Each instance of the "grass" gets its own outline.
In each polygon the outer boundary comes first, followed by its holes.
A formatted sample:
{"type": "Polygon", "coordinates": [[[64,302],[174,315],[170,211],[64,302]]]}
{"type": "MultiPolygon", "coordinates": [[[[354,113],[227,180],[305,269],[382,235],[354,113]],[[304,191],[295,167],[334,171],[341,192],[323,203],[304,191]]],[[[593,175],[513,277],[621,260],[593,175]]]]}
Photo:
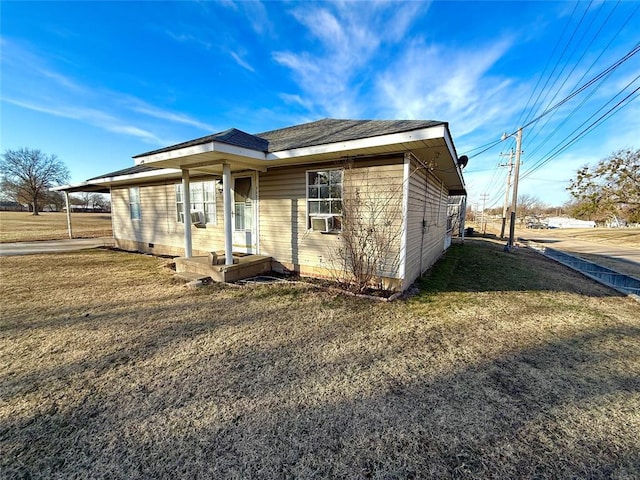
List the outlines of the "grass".
{"type": "Polygon", "coordinates": [[[620,245],[632,247],[640,247],[640,228],[618,228],[614,229],[598,228],[593,229],[556,229],[548,230],[550,237],[565,238],[603,243],[612,243],[616,245],[620,245]]]}
{"type": "MultiPolygon", "coordinates": [[[[0,243],[30,241],[45,240],[68,239],[68,234],[66,213],[58,212],[44,212],[35,217],[30,212],[14,212],[0,211],[0,243]]],[[[112,226],[110,214],[81,213],[72,213],[72,225],[74,238],[112,237],[112,226]]]]}
{"type": "MultiPolygon", "coordinates": [[[[616,256],[615,252],[625,249],[640,249],[640,228],[625,228],[609,229],[605,228],[583,229],[546,229],[542,230],[521,228],[516,230],[516,237],[547,243],[550,248],[557,248],[568,253],[621,273],[640,278],[640,264],[635,261],[616,256]],[[609,246],[614,254],[613,256],[605,255],[601,253],[589,253],[584,249],[599,244],[609,246]],[[562,242],[559,247],[553,243],[562,242]],[[575,240],[578,244],[571,244],[575,240]]],[[[487,223],[487,235],[499,235],[501,225],[494,223],[487,223]]],[[[479,233],[480,231],[478,224],[471,224],[479,233]]]]}
{"type": "Polygon", "coordinates": [[[9,478],[198,478],[638,478],[640,472],[640,328],[638,303],[572,273],[525,249],[504,255],[500,244],[477,240],[451,248],[420,286],[420,292],[407,300],[381,304],[299,284],[234,288],[217,285],[190,291],[174,281],[163,260],[148,256],[99,250],[59,255],[0,258],[2,309],[0,330],[0,475],[9,478]]]}

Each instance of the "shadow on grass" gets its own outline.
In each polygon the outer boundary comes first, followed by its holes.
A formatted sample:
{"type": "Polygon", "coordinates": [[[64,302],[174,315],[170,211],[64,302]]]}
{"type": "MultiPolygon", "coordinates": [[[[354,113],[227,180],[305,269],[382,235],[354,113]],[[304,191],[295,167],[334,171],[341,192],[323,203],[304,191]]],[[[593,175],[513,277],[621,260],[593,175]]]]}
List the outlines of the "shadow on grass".
{"type": "MultiPolygon", "coordinates": [[[[368,351],[366,346],[335,358],[310,353],[310,337],[271,344],[248,344],[233,352],[207,353],[207,343],[181,359],[170,358],[151,369],[148,356],[159,352],[131,345],[126,365],[98,356],[79,381],[69,371],[51,372],[62,382],[47,393],[45,402],[37,410],[0,418],[0,442],[3,452],[2,469],[11,478],[354,478],[631,478],[640,471],[640,450],[637,444],[638,425],[629,421],[640,392],[640,378],[623,367],[639,360],[633,346],[640,342],[640,327],[622,326],[596,328],[436,373],[428,367],[438,355],[446,355],[447,346],[426,344],[407,347],[392,342],[380,352],[368,351]],[[407,357],[417,356],[424,368],[392,370],[393,365],[406,363],[407,357]],[[78,400],[67,402],[61,392],[69,385],[83,390],[78,400]]],[[[192,328],[149,331],[144,342],[165,347],[189,337],[197,344],[202,325],[198,321],[192,328]]],[[[326,336],[315,340],[315,352],[351,341],[358,327],[352,326],[336,337],[326,336]]]]}
{"type": "MultiPolygon", "coordinates": [[[[622,301],[607,310],[592,309],[574,321],[547,321],[544,315],[533,316],[537,329],[494,312],[495,318],[460,320],[454,313],[441,322],[421,312],[415,316],[403,302],[384,305],[290,287],[281,289],[261,287],[249,290],[202,290],[192,295],[177,295],[167,306],[151,306],[142,300],[128,304],[107,303],[103,312],[84,317],[64,306],[51,307],[51,317],[24,327],[13,321],[1,334],[14,341],[2,343],[0,353],[10,366],[0,383],[0,476],[10,478],[344,478],[348,479],[477,478],[637,478],[640,471],[639,423],[640,399],[640,327],[631,319],[631,307],[622,301]],[[18,354],[37,337],[46,343],[57,328],[68,333],[57,341],[68,356],[55,367],[45,348],[25,370],[18,354]],[[95,328],[115,340],[111,343],[77,342],[95,328]],[[525,341],[513,334],[531,328],[525,341]]],[[[468,243],[469,257],[460,257],[434,291],[494,291],[487,286],[474,290],[455,275],[465,259],[482,268],[486,255],[504,255],[496,246],[468,243]],[[453,279],[462,285],[450,290],[453,279]]],[[[507,257],[509,261],[526,258],[522,251],[507,257]]],[[[518,277],[525,267],[517,263],[518,277]]]]}
{"type": "Polygon", "coordinates": [[[519,248],[510,253],[504,252],[502,243],[480,238],[466,239],[463,245],[452,245],[443,256],[416,284],[424,295],[440,292],[551,291],[566,292],[598,297],[607,296],[622,296],[619,293],[581,275],[526,248],[519,248]]]}

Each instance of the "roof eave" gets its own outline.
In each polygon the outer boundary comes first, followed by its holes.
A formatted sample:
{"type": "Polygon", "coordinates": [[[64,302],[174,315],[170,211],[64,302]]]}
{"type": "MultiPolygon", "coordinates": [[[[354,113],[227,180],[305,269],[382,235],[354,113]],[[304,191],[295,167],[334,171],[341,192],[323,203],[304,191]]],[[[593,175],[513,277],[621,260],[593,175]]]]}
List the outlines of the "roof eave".
{"type": "Polygon", "coordinates": [[[240,147],[220,142],[213,141],[153,154],[149,155],[142,155],[134,157],[136,165],[146,165],[173,168],[179,168],[189,165],[184,160],[203,154],[214,153],[221,158],[234,158],[258,161],[265,160],[265,152],[259,151],[244,147],[240,147]]]}
{"type": "Polygon", "coordinates": [[[347,153],[370,148],[398,145],[399,151],[407,149],[403,147],[412,143],[426,140],[430,140],[443,137],[446,131],[444,123],[439,125],[403,132],[375,136],[364,138],[297,148],[286,150],[271,152],[266,155],[266,159],[270,161],[281,160],[333,153],[347,153]]]}
{"type": "Polygon", "coordinates": [[[177,169],[167,168],[126,175],[122,175],[109,177],[97,178],[90,181],[82,182],[76,184],[64,185],[52,188],[51,191],[64,191],[68,193],[72,193],[90,191],[97,191],[101,189],[108,191],[111,186],[127,184],[133,184],[141,180],[148,180],[161,179],[171,177],[176,177],[181,175],[181,171],[177,169]]]}

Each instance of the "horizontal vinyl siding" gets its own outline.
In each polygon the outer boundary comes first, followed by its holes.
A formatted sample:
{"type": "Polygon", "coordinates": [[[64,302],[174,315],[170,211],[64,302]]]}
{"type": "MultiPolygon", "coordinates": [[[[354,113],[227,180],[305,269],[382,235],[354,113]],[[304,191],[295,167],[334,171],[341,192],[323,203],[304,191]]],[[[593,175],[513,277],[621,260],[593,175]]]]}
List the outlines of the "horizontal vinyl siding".
{"type": "MultiPolygon", "coordinates": [[[[329,164],[294,167],[273,169],[260,174],[260,254],[272,256],[276,261],[298,270],[302,267],[325,269],[338,268],[339,264],[335,251],[340,241],[340,235],[312,232],[307,229],[306,172],[312,170],[340,168],[344,165],[340,161],[329,164]]],[[[397,159],[371,160],[356,163],[353,169],[348,169],[343,180],[343,196],[348,195],[349,186],[353,184],[362,187],[365,180],[372,191],[382,191],[396,184],[401,198],[402,187],[402,158],[397,159]],[[352,174],[352,182],[346,177],[352,174]],[[388,165],[391,160],[394,164],[388,165]]],[[[400,242],[399,236],[393,252],[399,251],[400,242]]],[[[401,223],[401,214],[397,216],[398,228],[401,223]]]]}
{"type": "MultiPolygon", "coordinates": [[[[144,185],[139,186],[141,216],[140,220],[131,220],[129,209],[129,188],[112,188],[112,210],[114,234],[115,239],[138,243],[143,246],[151,243],[155,246],[144,249],[158,253],[184,251],[184,225],[177,222],[175,188],[176,182],[168,182],[160,184],[144,185]]],[[[199,228],[191,226],[193,251],[198,252],[205,252],[224,249],[224,236],[222,195],[216,193],[216,225],[207,224],[205,228],[199,228]]],[[[193,182],[201,181],[210,179],[192,178],[193,182]]]]}
{"type": "Polygon", "coordinates": [[[260,174],[260,197],[259,201],[260,219],[260,254],[272,256],[276,261],[286,264],[291,264],[297,271],[300,265],[330,268],[330,252],[337,244],[337,236],[308,231],[306,217],[306,171],[317,167],[294,167],[283,169],[276,169],[260,174]]]}
{"type": "Polygon", "coordinates": [[[409,286],[441,256],[444,250],[444,240],[446,232],[446,221],[448,190],[443,186],[441,181],[431,172],[427,172],[425,168],[413,159],[410,170],[409,193],[407,220],[407,256],[404,288],[409,286]],[[423,218],[425,227],[423,236],[423,218]],[[427,177],[429,182],[424,182],[427,177]]]}

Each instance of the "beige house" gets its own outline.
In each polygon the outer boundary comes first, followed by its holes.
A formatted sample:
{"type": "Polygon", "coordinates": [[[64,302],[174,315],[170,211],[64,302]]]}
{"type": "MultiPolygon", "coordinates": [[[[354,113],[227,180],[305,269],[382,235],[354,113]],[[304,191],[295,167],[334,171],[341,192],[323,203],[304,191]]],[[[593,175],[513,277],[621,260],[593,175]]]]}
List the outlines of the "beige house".
{"type": "Polygon", "coordinates": [[[344,245],[349,240],[361,243],[361,254],[380,256],[379,273],[387,287],[403,290],[432,265],[450,244],[452,229],[448,211],[449,196],[466,195],[462,172],[466,159],[458,157],[446,122],[415,120],[397,121],[326,119],[253,135],[234,129],[134,156],[135,166],[59,189],[68,192],[93,190],[111,192],[114,243],[122,249],[195,258],[216,250],[223,267],[230,269],[239,258],[251,254],[266,259],[270,270],[313,276],[332,276],[343,267],[345,256],[356,255],[345,250],[344,245]],[[365,234],[354,237],[353,226],[356,222],[365,234]],[[367,243],[377,235],[374,241],[386,245],[383,249],[367,243]]]}

